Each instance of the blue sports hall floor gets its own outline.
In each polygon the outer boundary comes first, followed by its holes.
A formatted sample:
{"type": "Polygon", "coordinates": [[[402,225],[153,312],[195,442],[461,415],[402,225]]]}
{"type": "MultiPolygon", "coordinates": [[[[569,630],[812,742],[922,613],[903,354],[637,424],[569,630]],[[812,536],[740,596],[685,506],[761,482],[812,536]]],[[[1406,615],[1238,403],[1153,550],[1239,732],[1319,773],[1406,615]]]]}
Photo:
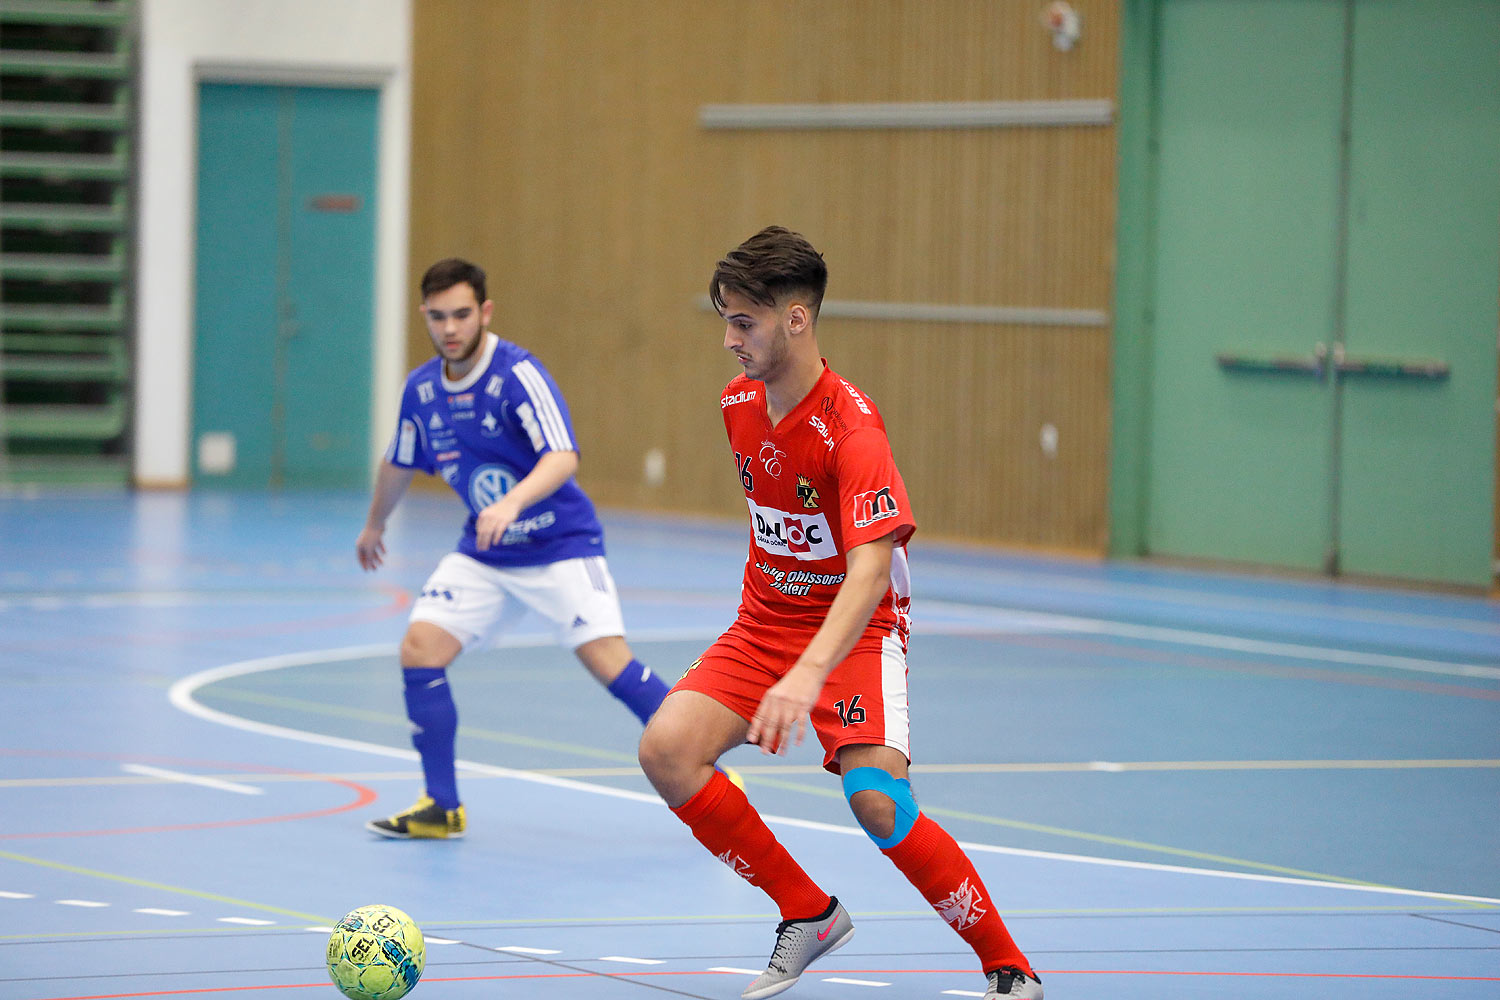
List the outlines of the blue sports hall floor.
{"type": "MultiPolygon", "coordinates": [[[[388,566],[365,576],[353,558],[364,495],[60,494],[0,497],[0,995],[7,1000],[212,996],[335,997],[322,960],[328,925],[356,905],[387,902],[411,913],[431,942],[417,998],[575,1000],[674,996],[733,1000],[769,955],[777,917],[769,901],[702,850],[652,793],[633,762],[639,726],[530,620],[497,648],[464,655],[453,668],[469,837],[455,842],[386,842],[364,831],[364,820],[405,807],[419,791],[394,658],[412,593],[454,539],[462,515],[454,499],[417,493],[392,520],[388,566]]],[[[971,850],[996,906],[1043,976],[1049,999],[1500,998],[1500,602],[1475,596],[968,550],[918,535],[911,550],[916,622],[910,657],[916,792],[923,808],[971,850]]],[[[808,744],[781,760],[735,751],[750,796],[804,867],[850,908],[858,931],[786,995],[795,1000],[978,997],[984,988],[970,952],[855,827],[838,788],[808,744]]],[[[747,542],[743,525],[612,514],[606,520],[610,558],[638,655],[674,678],[732,617],[747,542]]]]}

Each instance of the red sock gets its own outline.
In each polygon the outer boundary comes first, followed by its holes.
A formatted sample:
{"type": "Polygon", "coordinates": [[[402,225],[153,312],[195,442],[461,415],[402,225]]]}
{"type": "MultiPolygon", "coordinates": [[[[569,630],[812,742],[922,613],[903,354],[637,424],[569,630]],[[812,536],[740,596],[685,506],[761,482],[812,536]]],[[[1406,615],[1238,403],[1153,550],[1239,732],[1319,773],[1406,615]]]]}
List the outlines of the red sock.
{"type": "Polygon", "coordinates": [[[978,954],[984,971],[1011,965],[1033,976],[1032,967],[1014,942],[971,861],[949,834],[924,814],[920,814],[907,836],[896,846],[882,850],[933,907],[978,954]]]}
{"type": "Polygon", "coordinates": [[[739,875],[768,894],[778,905],[783,919],[804,919],[823,913],[830,905],[830,896],[818,887],[780,844],[741,791],[721,772],[716,770],[709,782],[684,804],[672,810],[690,829],[697,840],[739,875]]]}

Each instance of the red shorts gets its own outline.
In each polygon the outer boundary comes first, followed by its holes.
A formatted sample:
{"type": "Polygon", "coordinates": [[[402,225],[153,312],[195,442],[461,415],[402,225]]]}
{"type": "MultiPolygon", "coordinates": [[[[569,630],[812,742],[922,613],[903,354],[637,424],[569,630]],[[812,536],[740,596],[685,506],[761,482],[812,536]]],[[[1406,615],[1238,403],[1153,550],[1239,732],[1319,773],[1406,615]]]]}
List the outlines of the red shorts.
{"type": "MultiPolygon", "coordinates": [[[[892,747],[910,759],[906,655],[901,639],[892,633],[869,630],[858,640],[853,650],[829,675],[809,718],[825,752],[823,767],[838,775],[837,751],[850,745],[880,745],[892,747]]],[[[672,689],[701,692],[750,722],[765,692],[794,665],[812,634],[766,626],[740,618],[687,671],[672,689]]]]}

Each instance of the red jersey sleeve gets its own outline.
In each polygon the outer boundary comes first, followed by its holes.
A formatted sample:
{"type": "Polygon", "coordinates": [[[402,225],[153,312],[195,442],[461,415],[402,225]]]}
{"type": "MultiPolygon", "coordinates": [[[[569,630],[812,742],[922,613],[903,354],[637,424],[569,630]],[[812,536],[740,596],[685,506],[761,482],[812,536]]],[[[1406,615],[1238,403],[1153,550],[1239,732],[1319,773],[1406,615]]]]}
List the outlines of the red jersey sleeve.
{"type": "Polygon", "coordinates": [[[832,458],[839,487],[839,517],[844,550],[894,534],[895,544],[904,544],[916,528],[903,480],[896,465],[888,439],[881,428],[872,426],[854,428],[840,440],[832,458]]]}

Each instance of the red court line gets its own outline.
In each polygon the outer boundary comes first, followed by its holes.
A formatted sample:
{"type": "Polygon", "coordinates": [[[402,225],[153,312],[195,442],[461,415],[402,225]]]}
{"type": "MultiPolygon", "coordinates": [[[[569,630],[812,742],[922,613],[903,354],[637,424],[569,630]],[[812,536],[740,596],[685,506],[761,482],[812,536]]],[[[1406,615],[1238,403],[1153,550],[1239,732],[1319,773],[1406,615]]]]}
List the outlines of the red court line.
{"type": "Polygon", "coordinates": [[[379,794],[367,786],[339,778],[319,774],[250,763],[195,760],[159,756],[95,752],[0,749],[0,756],[33,757],[61,757],[77,759],[105,759],[234,770],[250,773],[290,775],[318,778],[325,782],[345,787],[355,793],[355,799],[345,804],[306,812],[230,820],[116,829],[41,832],[0,835],[0,840],[53,839],[79,837],[172,832],[224,828],[313,819],[359,809],[375,801],[379,794]]]}
{"type": "MultiPolygon", "coordinates": [[[[1369,973],[1259,972],[1234,972],[1159,970],[1070,969],[1040,969],[1041,976],[1078,975],[1235,977],[1244,978],[1386,979],[1407,981],[1500,982],[1500,977],[1443,976],[1369,973]]],[[[633,978],[661,976],[741,975],[705,970],[606,973],[586,972],[560,972],[483,976],[424,978],[418,983],[534,980],[576,978],[633,978]]],[[[314,983],[249,986],[216,987],[35,999],[40,1000],[137,1000],[141,998],[211,994],[272,989],[325,989],[330,985],[326,980],[314,983]]],[[[866,975],[934,974],[978,976],[974,969],[820,969],[811,970],[809,974],[866,975]]]]}

